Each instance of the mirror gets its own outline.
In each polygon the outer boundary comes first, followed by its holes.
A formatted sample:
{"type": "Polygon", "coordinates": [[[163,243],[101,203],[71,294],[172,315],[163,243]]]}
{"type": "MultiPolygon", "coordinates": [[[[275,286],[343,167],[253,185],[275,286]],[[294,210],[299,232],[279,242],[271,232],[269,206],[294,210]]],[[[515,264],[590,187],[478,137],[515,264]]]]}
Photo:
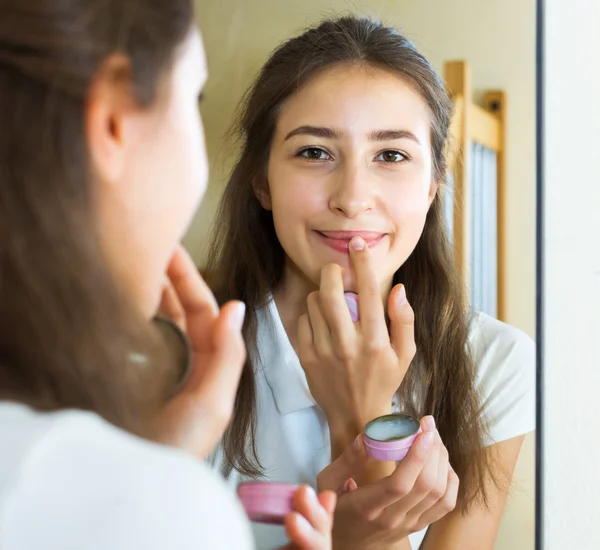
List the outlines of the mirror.
{"type": "MultiPolygon", "coordinates": [[[[430,61],[454,103],[446,161],[446,181],[440,190],[446,227],[451,240],[453,258],[463,278],[472,307],[535,338],[535,188],[536,184],[535,85],[535,2],[458,0],[431,2],[401,0],[353,2],[343,1],[318,2],[309,0],[300,3],[261,0],[251,3],[229,0],[205,0],[197,4],[210,70],[202,111],[211,163],[210,187],[205,201],[185,241],[201,269],[205,267],[210,224],[215,220],[216,209],[238,153],[234,143],[225,137],[235,118],[236,107],[275,47],[324,19],[347,14],[368,15],[398,29],[430,61]]],[[[528,431],[519,454],[494,548],[499,550],[534,549],[535,504],[534,437],[527,420],[528,431]]],[[[532,400],[524,397],[519,410],[512,410],[513,418],[503,419],[509,435],[515,426],[534,413],[532,400]]],[[[530,382],[509,380],[505,383],[516,384],[514,391],[531,392],[530,382]]],[[[480,343],[488,357],[499,352],[492,340],[488,347],[480,343]]],[[[530,362],[514,375],[525,377],[535,368],[530,362]]],[[[291,371],[270,385],[284,385],[291,371]]],[[[268,527],[260,527],[259,540],[265,540],[268,527]]],[[[503,376],[500,372],[486,371],[486,377],[503,376]]],[[[314,421],[316,430],[324,420],[321,416],[314,421]]],[[[282,414],[280,402],[271,414],[282,414]]],[[[292,448],[280,452],[294,454],[292,448]]],[[[307,482],[312,474],[304,472],[307,482]]],[[[407,285],[409,301],[412,289],[407,285]]]]}

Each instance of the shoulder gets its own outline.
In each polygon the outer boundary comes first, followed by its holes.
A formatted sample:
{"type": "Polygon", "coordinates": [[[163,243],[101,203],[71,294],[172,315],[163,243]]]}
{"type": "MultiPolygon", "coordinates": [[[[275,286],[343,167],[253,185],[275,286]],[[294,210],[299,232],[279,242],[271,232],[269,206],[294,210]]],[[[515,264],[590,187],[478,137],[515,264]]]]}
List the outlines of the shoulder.
{"type": "Polygon", "coordinates": [[[474,312],[469,322],[469,346],[475,365],[477,386],[482,400],[483,410],[487,417],[491,441],[499,441],[524,434],[535,429],[535,408],[536,362],[534,341],[523,331],[499,321],[483,313],[474,312]]]}
{"type": "Polygon", "coordinates": [[[502,364],[535,364],[535,344],[531,337],[522,331],[481,312],[472,312],[469,322],[469,344],[478,370],[489,368],[502,364]]]}
{"type": "Polygon", "coordinates": [[[23,449],[20,466],[10,489],[5,494],[2,517],[4,536],[10,537],[14,547],[25,548],[128,548],[162,549],[169,547],[188,549],[203,547],[216,548],[251,548],[251,537],[249,527],[238,504],[218,476],[192,457],[171,449],[139,439],[112,426],[93,414],[72,411],[50,415],[37,414],[46,427],[23,449]]]}

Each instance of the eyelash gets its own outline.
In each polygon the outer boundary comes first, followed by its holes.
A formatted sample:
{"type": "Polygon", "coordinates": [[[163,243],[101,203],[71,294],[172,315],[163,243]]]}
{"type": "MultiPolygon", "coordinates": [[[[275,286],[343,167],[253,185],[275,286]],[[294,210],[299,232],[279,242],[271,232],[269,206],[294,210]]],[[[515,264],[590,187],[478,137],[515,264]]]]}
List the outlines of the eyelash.
{"type": "MultiPolygon", "coordinates": [[[[318,151],[327,155],[331,158],[332,156],[328,151],[323,148],[314,146],[312,147],[306,147],[298,151],[295,156],[300,157],[306,158],[309,162],[323,162],[330,159],[313,159],[309,158],[304,154],[310,151],[318,151]]],[[[395,153],[401,156],[402,160],[395,162],[378,161],[387,164],[398,164],[409,161],[411,160],[409,156],[405,153],[401,151],[392,149],[388,149],[380,152],[375,157],[375,159],[380,156],[386,153],[395,153]]]]}

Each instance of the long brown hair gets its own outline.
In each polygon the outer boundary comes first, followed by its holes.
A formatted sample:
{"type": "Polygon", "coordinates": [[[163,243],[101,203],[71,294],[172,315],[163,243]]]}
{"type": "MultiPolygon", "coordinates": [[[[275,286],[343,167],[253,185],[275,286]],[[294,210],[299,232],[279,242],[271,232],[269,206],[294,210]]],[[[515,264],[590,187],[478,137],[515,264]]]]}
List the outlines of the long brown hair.
{"type": "MultiPolygon", "coordinates": [[[[319,72],[340,64],[364,64],[394,73],[412,86],[428,104],[432,118],[431,135],[434,179],[441,184],[445,174],[445,155],[452,105],[442,83],[428,61],[396,30],[369,19],[349,16],[334,20],[328,20],[281,45],[270,57],[242,102],[237,131],[241,141],[241,155],[227,184],[217,217],[207,268],[219,299],[242,299],[248,307],[244,332],[250,355],[241,381],[233,422],[224,438],[225,474],[234,468],[247,475],[258,475],[260,471],[254,440],[256,419],[253,364],[256,360],[257,308],[264,306],[270,291],[282,281],[285,254],[276,236],[271,213],[263,209],[255,195],[256,185],[265,185],[270,148],[278,114],[283,102],[319,72]]],[[[449,451],[451,462],[461,481],[459,504],[465,511],[478,496],[486,503],[485,480],[490,471],[487,454],[484,450],[485,425],[475,384],[474,364],[467,348],[468,329],[467,306],[463,284],[455,266],[444,225],[442,197],[438,193],[428,213],[424,231],[413,253],[394,275],[394,283],[403,282],[416,316],[415,334],[418,352],[398,392],[399,401],[407,412],[420,416],[431,414],[435,417],[440,434],[449,451]]]]}
{"type": "Polygon", "coordinates": [[[175,60],[175,51],[185,40],[193,25],[192,0],[2,0],[0,12],[0,398],[26,403],[43,410],[75,408],[95,411],[117,425],[141,434],[150,434],[151,417],[159,411],[162,390],[148,358],[159,351],[158,338],[147,319],[128,300],[109,268],[101,249],[93,195],[93,180],[86,142],[85,113],[90,86],[103,60],[117,51],[130,60],[132,93],[141,105],[148,106],[156,99],[160,82],[175,60]]]}

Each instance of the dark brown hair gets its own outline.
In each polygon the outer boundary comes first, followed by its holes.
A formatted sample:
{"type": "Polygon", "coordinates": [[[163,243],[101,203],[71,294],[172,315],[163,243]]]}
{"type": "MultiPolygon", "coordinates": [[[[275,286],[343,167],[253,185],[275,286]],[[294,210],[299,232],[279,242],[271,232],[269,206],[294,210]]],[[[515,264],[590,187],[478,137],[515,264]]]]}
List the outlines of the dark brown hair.
{"type": "MultiPolygon", "coordinates": [[[[256,185],[265,185],[271,143],[281,105],[318,73],[339,64],[363,64],[393,73],[412,86],[428,104],[432,118],[431,135],[434,179],[441,184],[445,175],[445,156],[452,106],[443,85],[428,61],[396,30],[369,19],[349,16],[334,20],[328,20],[281,45],[273,53],[242,102],[237,132],[241,140],[241,154],[227,185],[217,218],[207,269],[219,299],[242,299],[248,307],[244,332],[250,355],[241,381],[233,423],[224,438],[225,474],[234,468],[247,475],[260,475],[254,440],[256,418],[254,378],[252,361],[256,361],[257,309],[264,306],[269,294],[282,280],[285,254],[276,236],[271,213],[263,209],[255,195],[256,185]]],[[[444,225],[442,198],[438,193],[428,213],[424,231],[413,253],[395,274],[394,283],[404,283],[416,317],[415,333],[418,352],[398,393],[399,401],[406,411],[419,416],[434,414],[441,436],[449,451],[451,462],[461,481],[459,505],[465,511],[476,498],[486,502],[485,479],[491,472],[488,455],[483,449],[486,429],[475,384],[475,368],[468,350],[468,308],[462,281],[454,264],[444,225]]]]}
{"type": "Polygon", "coordinates": [[[149,433],[150,417],[158,411],[159,384],[150,371],[149,353],[158,350],[156,333],[128,299],[110,271],[100,245],[98,222],[93,197],[93,180],[86,142],[85,115],[89,89],[102,62],[113,53],[123,54],[130,62],[132,94],[145,107],[155,101],[161,79],[174,62],[176,48],[183,44],[193,25],[192,0],[1,0],[0,13],[0,398],[27,403],[42,410],[76,408],[95,411],[115,424],[138,433],[149,433]]]}

